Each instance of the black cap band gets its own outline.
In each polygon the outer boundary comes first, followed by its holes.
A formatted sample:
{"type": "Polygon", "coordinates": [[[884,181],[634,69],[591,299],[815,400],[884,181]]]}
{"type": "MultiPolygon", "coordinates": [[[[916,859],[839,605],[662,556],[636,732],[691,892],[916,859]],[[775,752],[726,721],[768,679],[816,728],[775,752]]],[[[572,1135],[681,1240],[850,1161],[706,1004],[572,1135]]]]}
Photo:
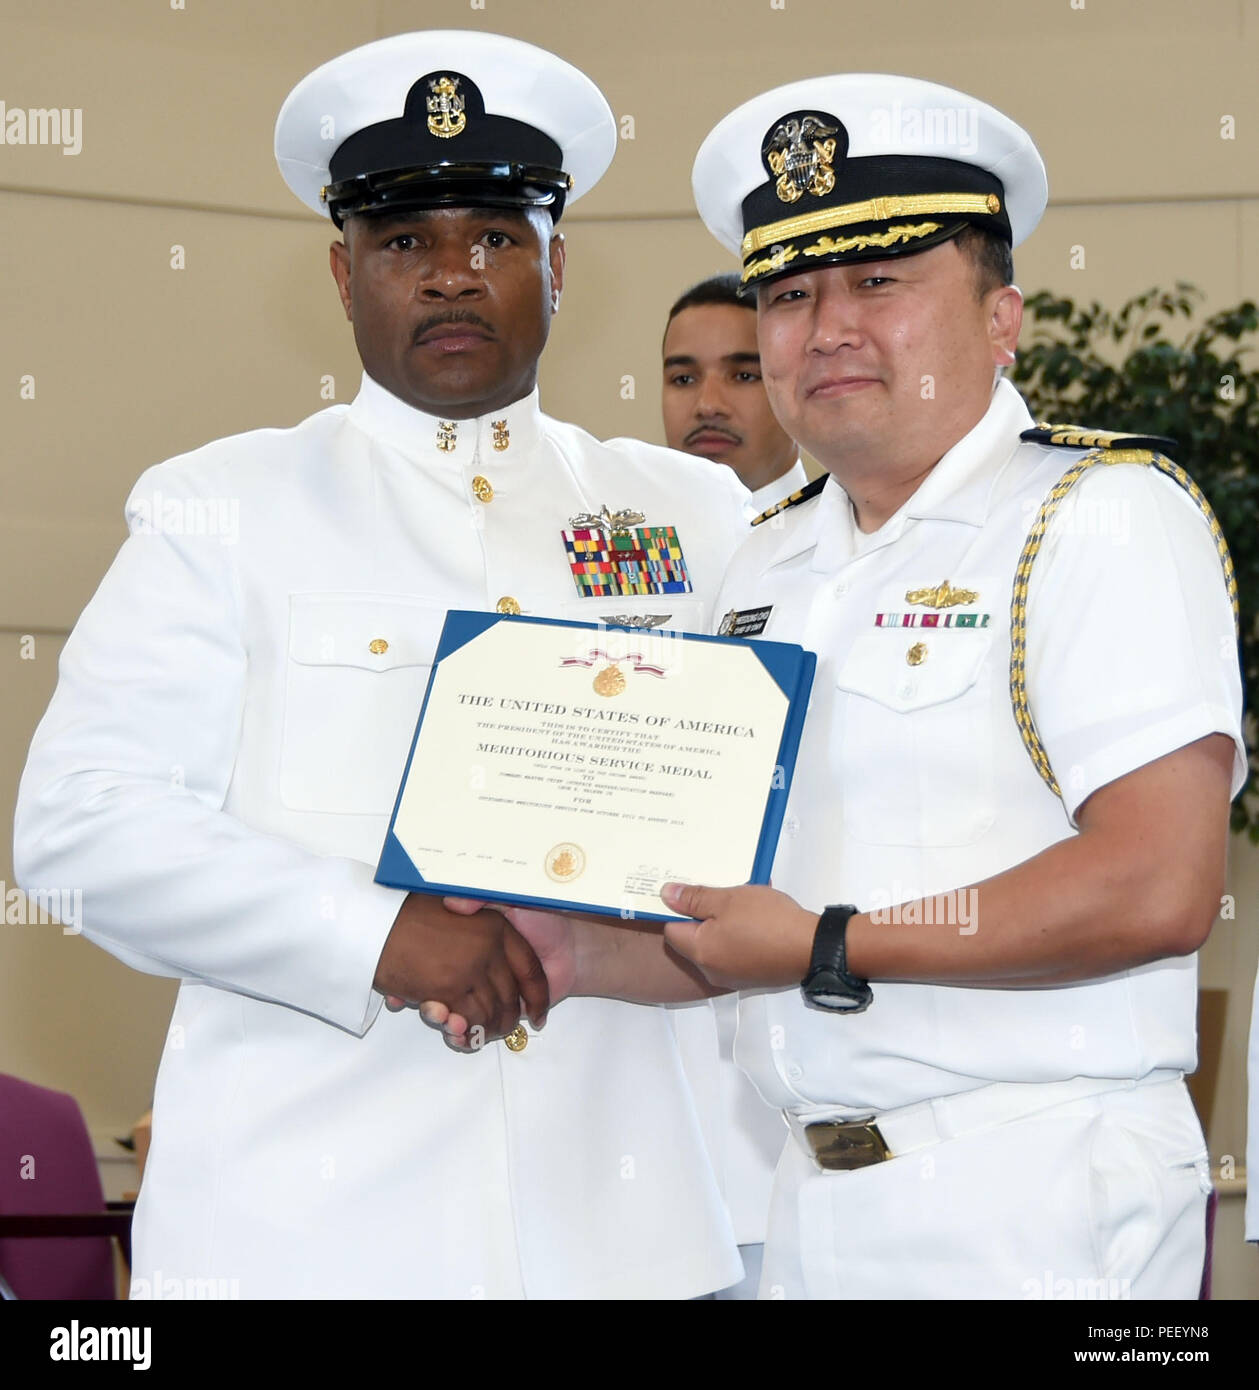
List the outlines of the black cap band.
{"type": "Polygon", "coordinates": [[[326,187],[323,198],[337,228],[350,216],[447,206],[528,208],[540,206],[549,210],[553,224],[559,220],[572,179],[558,169],[504,162],[467,164],[448,161],[434,165],[363,175],[326,187]]]}
{"type": "Polygon", "coordinates": [[[509,117],[486,114],[480,88],[463,74],[448,71],[428,73],[410,87],[402,116],[368,126],[345,139],[329,161],[329,181],[321,196],[338,228],[349,215],[437,206],[472,205],[549,208],[554,222],[559,219],[572,180],[562,171],[563,153],[556,141],[538,128],[509,117]]]}
{"type": "Polygon", "coordinates": [[[773,179],[755,189],[743,201],[743,291],[784,275],[828,265],[882,259],[924,250],[956,235],[967,224],[983,226],[1010,243],[1012,236],[1001,180],[974,165],[933,157],[892,155],[847,159],[837,168],[833,185],[823,197],[798,196],[791,202],[784,201],[773,179]]]}

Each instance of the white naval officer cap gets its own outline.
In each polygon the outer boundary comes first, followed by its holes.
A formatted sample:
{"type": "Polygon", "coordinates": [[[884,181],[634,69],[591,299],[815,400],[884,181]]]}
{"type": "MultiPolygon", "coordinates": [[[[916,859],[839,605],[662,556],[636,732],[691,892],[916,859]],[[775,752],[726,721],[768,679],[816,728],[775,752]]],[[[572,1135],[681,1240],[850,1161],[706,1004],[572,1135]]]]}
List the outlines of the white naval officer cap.
{"type": "Polygon", "coordinates": [[[702,220],[716,239],[742,257],[741,293],[785,275],[826,266],[912,254],[952,238],[967,224],[987,228],[1015,246],[1035,228],[1046,206],[1048,191],[1044,164],[1028,133],[999,111],[964,93],[922,80],[885,74],[844,74],[804,80],[774,89],[739,106],[712,130],[697,153],[692,176],[694,196],[702,220]]]}
{"type": "Polygon", "coordinates": [[[280,109],[275,132],[275,156],[287,185],[310,209],[329,215],[339,228],[349,215],[438,206],[545,206],[557,222],[564,207],[594,186],[610,165],[616,146],[616,120],[598,87],[576,68],[546,50],[509,37],[476,31],[437,30],[400,34],[358,47],[317,68],[296,85],[280,109]]]}

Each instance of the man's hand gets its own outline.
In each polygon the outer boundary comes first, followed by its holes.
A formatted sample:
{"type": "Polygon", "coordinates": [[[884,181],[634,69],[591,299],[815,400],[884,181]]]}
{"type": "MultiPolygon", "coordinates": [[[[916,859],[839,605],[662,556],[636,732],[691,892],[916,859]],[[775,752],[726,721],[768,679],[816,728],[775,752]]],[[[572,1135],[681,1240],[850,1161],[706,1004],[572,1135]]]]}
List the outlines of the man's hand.
{"type": "Polygon", "coordinates": [[[545,973],[552,1005],[559,1003],[571,993],[576,982],[577,970],[576,932],[582,919],[559,913],[513,906],[505,908],[507,918],[535,952],[545,973]]]}
{"type": "Polygon", "coordinates": [[[784,987],[798,984],[808,972],[819,915],[806,910],[787,895],[768,887],[751,885],[729,888],[714,888],[672,883],[665,885],[660,896],[670,909],[701,921],[666,923],[663,935],[670,946],[694,963],[711,983],[732,989],[756,987],[784,987]]]}
{"type": "MultiPolygon", "coordinates": [[[[550,1003],[546,977],[535,951],[500,912],[474,906],[466,915],[453,912],[435,898],[413,894],[406,898],[383,949],[373,986],[386,996],[391,1009],[438,999],[451,1015],[457,1012],[465,1036],[475,1027],[483,1030],[482,1042],[508,1035],[519,1023],[522,1008],[535,1028],[543,1026],[550,1003]]],[[[427,1022],[443,1023],[425,1015],[427,1022]]]]}
{"type": "MultiPolygon", "coordinates": [[[[551,1006],[560,1002],[572,991],[576,977],[574,919],[565,915],[512,906],[503,909],[507,918],[534,951],[545,973],[551,1006]]],[[[470,1051],[469,1036],[472,1024],[467,1016],[444,1000],[430,999],[419,1004],[420,1017],[430,1026],[443,1029],[446,1043],[455,1050],[470,1051]]],[[[479,912],[485,906],[481,901],[453,898],[442,900],[454,914],[465,916],[479,912]]],[[[400,998],[388,998],[385,1003],[392,1011],[405,1006],[400,998]]]]}
{"type": "MultiPolygon", "coordinates": [[[[551,1003],[558,1003],[570,994],[621,999],[639,1003],[682,1002],[701,999],[725,992],[725,987],[706,979],[697,966],[668,946],[658,925],[578,913],[557,913],[510,905],[502,910],[536,953],[547,978],[551,1003]]],[[[433,995],[419,1004],[420,1015],[428,1025],[442,1030],[448,1045],[459,1051],[473,1050],[471,1020],[445,1000],[433,995]]],[[[485,907],[478,901],[449,898],[444,903],[453,913],[472,915],[485,907]]],[[[391,998],[385,1002],[390,1009],[406,1007],[403,999],[391,998]]],[[[811,936],[804,949],[806,963],[811,950],[811,936]]],[[[770,896],[793,907],[781,893],[770,896]]],[[[732,890],[710,890],[723,895],[732,890]]]]}

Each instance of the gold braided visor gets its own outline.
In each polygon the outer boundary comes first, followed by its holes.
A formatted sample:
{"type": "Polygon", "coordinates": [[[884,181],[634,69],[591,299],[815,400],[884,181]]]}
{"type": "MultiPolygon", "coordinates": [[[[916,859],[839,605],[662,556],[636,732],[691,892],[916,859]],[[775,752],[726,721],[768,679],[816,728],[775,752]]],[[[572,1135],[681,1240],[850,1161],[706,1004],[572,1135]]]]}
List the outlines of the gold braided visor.
{"type": "Polygon", "coordinates": [[[995,194],[941,193],[878,197],[855,203],[821,209],[752,229],[743,238],[741,252],[743,258],[765,248],[801,237],[861,223],[885,221],[897,218],[936,214],[972,214],[995,215],[1001,211],[1001,199],[995,194]]]}
{"type": "MultiPolygon", "coordinates": [[[[823,234],[813,245],[804,248],[803,253],[806,257],[814,257],[848,253],[854,250],[865,250],[871,247],[887,248],[898,243],[929,235],[939,230],[942,224],[928,221],[920,224],[889,227],[882,233],[861,233],[838,239],[823,234]]],[[[769,271],[781,270],[799,254],[799,247],[778,247],[770,256],[751,260],[745,266],[741,278],[743,284],[769,271]]]]}

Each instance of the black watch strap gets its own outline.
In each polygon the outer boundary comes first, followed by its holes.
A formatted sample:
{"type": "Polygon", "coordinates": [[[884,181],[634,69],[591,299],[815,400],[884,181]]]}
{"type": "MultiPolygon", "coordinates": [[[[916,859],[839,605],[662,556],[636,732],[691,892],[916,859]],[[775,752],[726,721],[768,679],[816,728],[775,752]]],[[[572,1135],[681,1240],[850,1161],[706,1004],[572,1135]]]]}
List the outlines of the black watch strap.
{"type": "Polygon", "coordinates": [[[846,956],[846,933],[849,919],[859,911],[855,905],[829,905],[821,915],[815,934],[809,972],[800,985],[807,1005],[833,1012],[861,1012],[871,1004],[873,994],[867,981],[848,972],[846,956]]]}

